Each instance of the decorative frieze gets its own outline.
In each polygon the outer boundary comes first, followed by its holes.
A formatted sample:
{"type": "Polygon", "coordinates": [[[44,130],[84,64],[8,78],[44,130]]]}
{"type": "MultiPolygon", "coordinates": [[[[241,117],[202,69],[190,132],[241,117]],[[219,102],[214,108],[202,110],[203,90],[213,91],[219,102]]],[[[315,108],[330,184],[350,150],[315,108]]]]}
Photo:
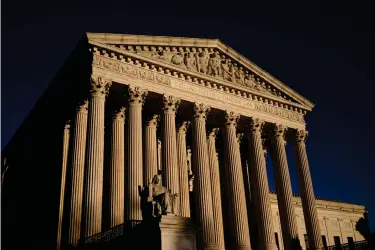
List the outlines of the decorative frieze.
{"type": "Polygon", "coordinates": [[[227,103],[243,107],[260,112],[273,115],[281,118],[304,124],[304,117],[305,111],[296,107],[272,100],[246,92],[238,90],[222,85],[202,80],[179,73],[175,72],[172,74],[169,69],[164,69],[160,67],[150,66],[144,63],[142,65],[138,60],[134,60],[130,58],[127,60],[123,59],[119,60],[115,57],[111,58],[100,55],[94,54],[93,63],[94,66],[129,76],[138,79],[161,85],[166,85],[194,94],[210,98],[227,103]]]}

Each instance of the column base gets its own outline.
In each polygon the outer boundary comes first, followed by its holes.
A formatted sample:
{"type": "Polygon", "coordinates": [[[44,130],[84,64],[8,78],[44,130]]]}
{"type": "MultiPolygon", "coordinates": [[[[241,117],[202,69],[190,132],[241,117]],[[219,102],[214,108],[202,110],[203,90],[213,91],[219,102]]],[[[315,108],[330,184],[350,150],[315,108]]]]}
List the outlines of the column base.
{"type": "Polygon", "coordinates": [[[202,249],[207,250],[219,250],[218,246],[216,245],[218,244],[212,243],[206,243],[205,245],[204,243],[204,248],[202,249]]]}
{"type": "Polygon", "coordinates": [[[242,250],[251,250],[251,246],[249,245],[241,245],[239,246],[235,249],[242,250]]]}
{"type": "Polygon", "coordinates": [[[278,250],[278,249],[277,245],[266,245],[264,248],[264,250],[278,250]]]}

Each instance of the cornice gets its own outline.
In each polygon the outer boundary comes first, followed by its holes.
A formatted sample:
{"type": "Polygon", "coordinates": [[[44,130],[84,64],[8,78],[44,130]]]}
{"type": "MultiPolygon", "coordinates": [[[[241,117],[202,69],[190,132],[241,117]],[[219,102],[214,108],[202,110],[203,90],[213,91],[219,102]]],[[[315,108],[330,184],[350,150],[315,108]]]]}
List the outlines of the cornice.
{"type": "Polygon", "coordinates": [[[254,98],[277,107],[282,107],[286,106],[288,109],[299,113],[305,115],[309,109],[302,105],[276,96],[268,93],[268,92],[257,91],[243,86],[233,84],[198,72],[194,72],[189,70],[174,66],[170,64],[137,54],[133,53],[105,44],[94,41],[88,41],[94,48],[94,54],[100,55],[120,61],[125,62],[130,59],[133,60],[142,67],[150,68],[150,66],[155,69],[160,73],[171,76],[185,78],[189,81],[203,82],[207,86],[213,84],[229,89],[230,93],[238,94],[238,92],[247,93],[254,98]]]}
{"type": "Polygon", "coordinates": [[[217,39],[188,38],[184,37],[151,36],[141,35],[118,34],[102,33],[86,33],[90,43],[93,42],[112,44],[146,45],[165,46],[185,46],[200,47],[215,48],[252,71],[257,75],[275,87],[302,104],[306,110],[311,111],[314,106],[314,104],[299,94],[277,79],[248,59],[233,49],[217,39]]]}
{"type": "MultiPolygon", "coordinates": [[[[366,206],[349,203],[329,200],[317,197],[316,200],[316,205],[318,209],[330,210],[335,211],[348,212],[362,214],[366,211],[365,207],[366,206]]],[[[292,200],[294,204],[300,207],[302,207],[302,202],[300,197],[295,195],[294,195],[292,200]]],[[[274,192],[270,192],[270,197],[272,202],[277,204],[277,194],[274,192]]]]}

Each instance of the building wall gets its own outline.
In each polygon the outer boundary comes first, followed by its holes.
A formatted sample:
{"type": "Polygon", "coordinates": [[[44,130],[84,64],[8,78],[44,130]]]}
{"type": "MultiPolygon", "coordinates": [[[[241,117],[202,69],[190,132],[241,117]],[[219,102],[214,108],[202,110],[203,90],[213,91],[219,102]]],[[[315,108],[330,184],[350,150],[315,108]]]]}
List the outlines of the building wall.
{"type": "MultiPolygon", "coordinates": [[[[340,237],[341,244],[348,243],[348,237],[352,237],[354,241],[361,241],[366,239],[362,235],[356,228],[357,222],[362,218],[364,218],[365,206],[329,201],[321,200],[317,200],[318,214],[321,232],[326,238],[327,244],[329,246],[334,245],[334,236],[340,237]]],[[[306,249],[304,234],[306,234],[306,230],[301,201],[299,197],[293,197],[293,203],[294,201],[296,219],[298,226],[300,243],[303,249],[306,249]]],[[[274,232],[278,234],[278,238],[280,250],[284,249],[281,231],[281,227],[279,217],[277,199],[275,194],[271,194],[271,203],[274,227],[274,232]]]]}

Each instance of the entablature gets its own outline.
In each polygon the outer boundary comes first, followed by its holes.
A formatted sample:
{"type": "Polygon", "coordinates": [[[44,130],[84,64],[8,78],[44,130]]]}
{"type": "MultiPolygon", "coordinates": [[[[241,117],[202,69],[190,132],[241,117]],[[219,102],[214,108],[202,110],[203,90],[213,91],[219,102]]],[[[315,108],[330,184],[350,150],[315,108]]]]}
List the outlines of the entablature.
{"type": "MultiPolygon", "coordinates": [[[[216,75],[212,75],[214,70],[208,66],[201,72],[197,65],[196,70],[192,70],[186,66],[179,66],[167,61],[185,60],[182,58],[176,60],[175,54],[167,56],[168,60],[161,60],[156,56],[149,54],[157,48],[135,46],[129,45],[127,50],[124,46],[116,46],[109,44],[104,44],[94,41],[89,41],[89,49],[93,56],[92,66],[93,72],[98,70],[107,76],[113,76],[114,73],[133,78],[133,80],[151,83],[157,83],[151,87],[157,87],[156,85],[168,86],[177,89],[193,96],[199,96],[212,99],[210,105],[216,100],[215,104],[223,103],[215,108],[226,109],[225,104],[230,104],[240,108],[238,112],[242,115],[247,116],[253,116],[259,114],[258,118],[264,119],[265,121],[275,123],[282,123],[291,128],[305,129],[305,125],[304,116],[311,108],[292,99],[275,88],[271,85],[261,81],[261,78],[256,78],[248,73],[236,78],[235,74],[231,75],[233,80],[222,78],[223,74],[216,75]],[[246,111],[241,113],[241,109],[246,111]]],[[[196,53],[204,52],[217,53],[214,48],[195,48],[196,53]]],[[[165,50],[175,53],[179,47],[165,50]]],[[[128,80],[126,82],[120,75],[119,82],[127,84],[128,80]]],[[[208,65],[213,65],[210,61],[211,57],[208,60],[208,65]]],[[[197,64],[199,60],[195,57],[197,64]]],[[[189,100],[188,95],[185,100],[189,100]]],[[[218,68],[215,74],[219,72],[218,68]]],[[[140,87],[144,84],[141,82],[140,87]]]]}

